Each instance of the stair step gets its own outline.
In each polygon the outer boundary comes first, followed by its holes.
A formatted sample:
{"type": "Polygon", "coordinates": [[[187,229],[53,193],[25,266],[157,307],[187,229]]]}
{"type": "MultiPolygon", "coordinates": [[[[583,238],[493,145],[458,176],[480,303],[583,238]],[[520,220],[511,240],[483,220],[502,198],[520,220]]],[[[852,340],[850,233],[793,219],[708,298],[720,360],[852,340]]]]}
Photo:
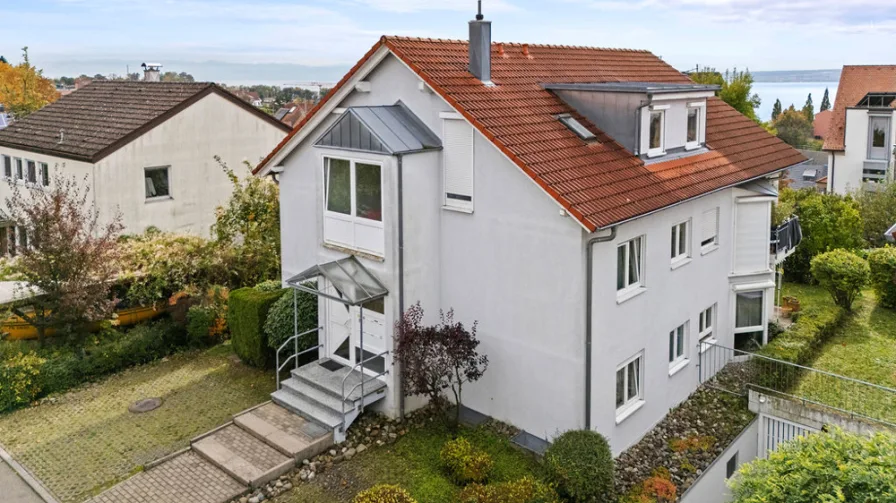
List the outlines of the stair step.
{"type": "Polygon", "coordinates": [[[320,405],[306,398],[296,394],[286,388],[271,393],[271,397],[274,402],[290,411],[331,430],[341,426],[343,423],[343,418],[341,414],[320,405]]]}
{"type": "MultiPolygon", "coordinates": [[[[343,403],[339,394],[335,394],[329,391],[322,390],[320,387],[309,385],[306,381],[297,379],[293,377],[281,382],[281,386],[289,389],[292,393],[303,397],[333,411],[342,415],[343,403]]],[[[346,412],[354,407],[353,402],[346,400],[344,408],[346,412]]]]}
{"type": "MultiPolygon", "coordinates": [[[[317,362],[313,362],[292,371],[293,377],[322,391],[330,393],[338,397],[342,397],[343,387],[343,379],[345,379],[345,393],[352,392],[347,398],[351,401],[358,401],[362,396],[361,387],[354,387],[362,381],[362,372],[347,367],[334,371],[326,369],[317,362]]],[[[364,376],[365,381],[364,388],[364,395],[371,395],[386,387],[385,383],[379,379],[373,379],[368,376],[364,376]]]]}
{"type": "Polygon", "coordinates": [[[295,466],[295,459],[287,456],[235,425],[230,425],[194,443],[192,447],[195,452],[237,480],[251,487],[257,487],[277,478],[295,466]]]}
{"type": "Polygon", "coordinates": [[[289,411],[274,403],[270,403],[254,410],[234,417],[234,423],[241,428],[280,452],[296,460],[309,459],[330,447],[333,443],[333,432],[324,428],[319,425],[289,411]]]}

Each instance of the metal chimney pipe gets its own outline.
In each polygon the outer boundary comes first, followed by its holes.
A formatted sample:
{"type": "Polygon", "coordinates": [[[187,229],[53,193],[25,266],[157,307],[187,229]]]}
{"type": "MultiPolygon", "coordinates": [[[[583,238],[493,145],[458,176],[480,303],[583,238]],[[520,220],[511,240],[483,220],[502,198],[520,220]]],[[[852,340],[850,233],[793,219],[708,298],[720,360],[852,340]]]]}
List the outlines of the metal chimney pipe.
{"type": "Polygon", "coordinates": [[[481,0],[479,2],[479,11],[476,16],[476,19],[469,22],[469,71],[478,79],[484,83],[491,83],[491,22],[484,20],[481,10],[481,0]]]}

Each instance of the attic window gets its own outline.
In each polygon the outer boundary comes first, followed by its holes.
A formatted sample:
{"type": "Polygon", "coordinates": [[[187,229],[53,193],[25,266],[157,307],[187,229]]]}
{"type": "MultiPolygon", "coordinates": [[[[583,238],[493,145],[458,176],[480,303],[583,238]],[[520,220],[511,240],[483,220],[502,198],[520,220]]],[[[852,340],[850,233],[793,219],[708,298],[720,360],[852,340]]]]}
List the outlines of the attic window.
{"type": "Polygon", "coordinates": [[[583,126],[577,119],[568,114],[563,114],[558,116],[558,120],[583,140],[588,141],[595,140],[597,136],[583,126]]]}
{"type": "Polygon", "coordinates": [[[896,94],[886,93],[869,93],[859,102],[858,107],[866,107],[870,108],[883,107],[890,107],[896,98],[896,94]]]}

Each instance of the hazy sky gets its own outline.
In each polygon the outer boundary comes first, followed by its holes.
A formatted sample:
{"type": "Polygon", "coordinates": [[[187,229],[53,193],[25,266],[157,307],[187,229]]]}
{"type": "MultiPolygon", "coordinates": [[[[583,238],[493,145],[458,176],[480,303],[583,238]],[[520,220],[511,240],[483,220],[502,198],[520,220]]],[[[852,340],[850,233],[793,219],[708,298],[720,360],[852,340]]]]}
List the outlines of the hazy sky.
{"type": "MultiPolygon", "coordinates": [[[[467,22],[475,12],[475,0],[333,0],[318,2],[295,0],[0,0],[0,53],[15,63],[22,46],[29,45],[32,61],[53,77],[65,68],[62,63],[87,61],[130,62],[132,71],[143,61],[226,61],[234,63],[294,63],[310,65],[351,65],[383,34],[449,38],[467,38],[467,22]]],[[[494,40],[649,49],[683,71],[697,64],[758,70],[838,68],[844,64],[894,63],[893,42],[896,38],[896,0],[869,0],[483,0],[486,17],[492,20],[494,40]]]]}

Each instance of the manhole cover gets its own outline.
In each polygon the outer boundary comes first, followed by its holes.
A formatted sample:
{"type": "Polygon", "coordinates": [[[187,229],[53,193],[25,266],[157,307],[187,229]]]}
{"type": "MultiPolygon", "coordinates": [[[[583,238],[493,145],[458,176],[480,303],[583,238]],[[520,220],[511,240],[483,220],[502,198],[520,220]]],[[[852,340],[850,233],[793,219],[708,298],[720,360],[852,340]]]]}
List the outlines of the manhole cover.
{"type": "Polygon", "coordinates": [[[139,400],[128,407],[129,412],[134,413],[143,413],[151,411],[159,408],[162,404],[161,398],[149,398],[139,400]]]}

